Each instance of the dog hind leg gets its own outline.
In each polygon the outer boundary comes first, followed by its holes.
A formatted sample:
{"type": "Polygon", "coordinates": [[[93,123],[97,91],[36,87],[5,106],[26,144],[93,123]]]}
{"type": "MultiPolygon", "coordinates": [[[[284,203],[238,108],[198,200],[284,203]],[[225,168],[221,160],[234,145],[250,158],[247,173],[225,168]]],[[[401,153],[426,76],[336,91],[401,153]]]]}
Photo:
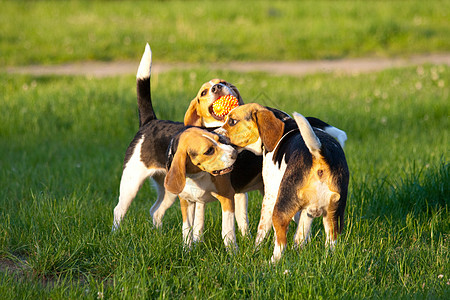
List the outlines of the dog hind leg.
{"type": "Polygon", "coordinates": [[[300,213],[300,217],[298,221],[298,224],[296,232],[294,238],[294,247],[297,248],[300,246],[302,246],[308,242],[310,238],[310,233],[311,227],[313,220],[313,218],[309,216],[306,209],[302,209],[300,213]]]}
{"type": "Polygon", "coordinates": [[[148,170],[142,162],[138,161],[134,161],[130,160],[130,162],[126,166],[123,171],[121,180],[120,185],[119,200],[117,205],[114,209],[114,217],[113,230],[118,230],[120,223],[127,211],[131,203],[135,197],[145,179],[151,175],[151,171],[148,170]]]}
{"type": "Polygon", "coordinates": [[[343,226],[343,214],[339,215],[337,211],[337,204],[340,199],[340,193],[332,192],[330,196],[330,203],[328,207],[326,215],[324,215],[323,220],[324,227],[326,234],[326,245],[330,247],[332,251],[337,241],[337,237],[341,230],[343,226]]]}
{"type": "Polygon", "coordinates": [[[283,253],[287,243],[287,232],[289,224],[292,219],[298,210],[294,209],[290,209],[286,210],[283,206],[282,201],[278,201],[274,209],[273,218],[273,225],[275,233],[275,245],[273,255],[271,259],[272,263],[277,262],[281,257],[283,253]]]}
{"type": "Polygon", "coordinates": [[[172,206],[176,199],[178,195],[173,194],[166,190],[164,186],[164,182],[165,174],[158,174],[152,177],[154,183],[157,190],[157,200],[153,205],[150,210],[150,214],[152,218],[153,224],[157,228],[161,227],[162,223],[162,219],[167,209],[172,206]]]}

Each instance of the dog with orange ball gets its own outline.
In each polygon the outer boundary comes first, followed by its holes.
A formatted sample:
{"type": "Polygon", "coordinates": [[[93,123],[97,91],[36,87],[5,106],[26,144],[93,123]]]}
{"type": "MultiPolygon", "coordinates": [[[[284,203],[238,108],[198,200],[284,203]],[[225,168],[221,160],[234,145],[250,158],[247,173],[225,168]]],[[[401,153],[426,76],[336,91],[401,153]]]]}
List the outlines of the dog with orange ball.
{"type": "Polygon", "coordinates": [[[195,98],[191,101],[184,118],[184,122],[186,126],[196,126],[210,128],[218,127],[222,126],[229,111],[235,107],[244,103],[237,88],[232,84],[224,80],[218,79],[212,79],[201,86],[195,98]]]}

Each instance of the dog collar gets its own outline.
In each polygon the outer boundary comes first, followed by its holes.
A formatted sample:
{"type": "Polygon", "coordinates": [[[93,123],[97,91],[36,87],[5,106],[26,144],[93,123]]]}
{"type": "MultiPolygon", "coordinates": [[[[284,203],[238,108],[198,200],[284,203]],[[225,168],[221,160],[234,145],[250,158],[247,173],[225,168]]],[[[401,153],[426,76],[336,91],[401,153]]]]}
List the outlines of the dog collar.
{"type": "MultiPolygon", "coordinates": [[[[300,130],[298,128],[294,128],[296,129],[293,129],[284,134],[279,140],[275,147],[274,146],[274,150],[271,152],[275,153],[278,149],[278,148],[281,143],[287,136],[292,134],[293,132],[298,131],[300,130]]],[[[269,151],[263,150],[267,153],[269,151]]]]}

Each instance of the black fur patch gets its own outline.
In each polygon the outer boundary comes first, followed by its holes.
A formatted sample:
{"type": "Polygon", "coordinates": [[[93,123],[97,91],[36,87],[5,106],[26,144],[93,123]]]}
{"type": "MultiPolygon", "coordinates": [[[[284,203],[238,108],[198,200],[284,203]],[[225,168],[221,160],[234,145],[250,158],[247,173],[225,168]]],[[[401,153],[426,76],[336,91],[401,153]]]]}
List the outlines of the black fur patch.
{"type": "Polygon", "coordinates": [[[293,129],[295,130],[292,130],[287,133],[281,138],[277,147],[274,151],[273,158],[273,163],[280,167],[281,164],[283,160],[283,156],[286,162],[290,160],[290,156],[293,152],[290,146],[291,145],[291,141],[290,141],[294,136],[299,135],[299,130],[297,129],[293,129]]]}
{"type": "Polygon", "coordinates": [[[324,130],[329,127],[333,127],[332,126],[321,120],[317,118],[313,117],[306,117],[306,118],[312,127],[318,128],[324,130]]]}
{"type": "Polygon", "coordinates": [[[139,128],[146,124],[150,121],[156,119],[156,115],[153,108],[152,103],[151,96],[150,77],[137,80],[137,98],[139,114],[139,128]]]}
{"type": "Polygon", "coordinates": [[[183,123],[163,120],[151,120],[142,127],[138,131],[126,152],[124,163],[126,165],[134,151],[136,145],[141,138],[144,138],[141,148],[140,159],[148,167],[165,168],[167,159],[166,156],[167,149],[172,138],[182,129],[186,128],[183,123]]]}
{"type": "Polygon", "coordinates": [[[249,151],[245,150],[239,153],[236,161],[233,166],[233,170],[231,173],[231,181],[232,185],[236,192],[243,191],[248,184],[257,177],[261,177],[261,182],[262,180],[261,174],[262,170],[262,164],[263,158],[262,156],[258,156],[249,151]]]}

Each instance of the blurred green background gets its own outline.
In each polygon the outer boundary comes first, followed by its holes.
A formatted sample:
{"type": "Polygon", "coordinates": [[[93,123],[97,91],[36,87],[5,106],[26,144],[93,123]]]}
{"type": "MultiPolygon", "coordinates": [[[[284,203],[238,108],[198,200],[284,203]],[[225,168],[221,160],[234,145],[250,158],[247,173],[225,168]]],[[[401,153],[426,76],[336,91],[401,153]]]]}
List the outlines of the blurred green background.
{"type": "Polygon", "coordinates": [[[208,62],[279,60],[320,59],[373,56],[381,57],[406,56],[413,54],[450,51],[450,1],[228,1],[220,3],[212,1],[12,1],[0,1],[0,66],[36,64],[56,64],[64,62],[91,60],[136,60],[136,53],[140,53],[145,42],[149,42],[159,61],[208,62]]]}

